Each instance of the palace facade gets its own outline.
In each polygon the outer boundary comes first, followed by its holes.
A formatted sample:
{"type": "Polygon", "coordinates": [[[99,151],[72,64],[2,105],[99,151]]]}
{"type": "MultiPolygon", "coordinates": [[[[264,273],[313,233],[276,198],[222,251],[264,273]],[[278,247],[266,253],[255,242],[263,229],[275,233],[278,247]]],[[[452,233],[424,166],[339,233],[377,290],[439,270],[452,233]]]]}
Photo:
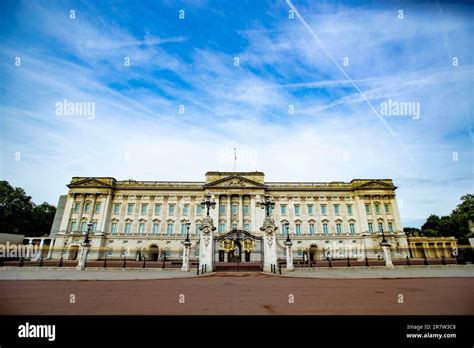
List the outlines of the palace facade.
{"type": "Polygon", "coordinates": [[[275,204],[271,212],[278,227],[277,234],[278,258],[285,259],[284,243],[288,231],[293,244],[294,260],[316,260],[328,258],[381,258],[380,244],[383,235],[390,244],[393,258],[405,258],[409,255],[407,240],[403,230],[395,193],[396,188],[391,179],[356,179],[349,182],[266,182],[262,172],[207,172],[204,181],[189,182],[117,180],[110,177],[73,177],[68,186],[68,194],[61,197],[51,233],[50,258],[76,259],[88,225],[92,224],[90,237],[91,245],[89,259],[97,260],[105,258],[116,259],[126,258],[139,260],[145,257],[150,261],[164,258],[181,260],[183,241],[189,228],[191,247],[191,261],[199,257],[199,237],[201,222],[207,211],[200,204],[209,193],[217,206],[209,211],[215,226],[215,261],[234,261],[237,256],[241,262],[261,260],[261,250],[259,244],[262,234],[260,230],[265,216],[265,210],[261,208],[261,203],[267,195],[275,204]],[[240,238],[254,241],[252,250],[242,250],[240,238]],[[225,250],[225,241],[237,236],[234,251],[225,250]]]}

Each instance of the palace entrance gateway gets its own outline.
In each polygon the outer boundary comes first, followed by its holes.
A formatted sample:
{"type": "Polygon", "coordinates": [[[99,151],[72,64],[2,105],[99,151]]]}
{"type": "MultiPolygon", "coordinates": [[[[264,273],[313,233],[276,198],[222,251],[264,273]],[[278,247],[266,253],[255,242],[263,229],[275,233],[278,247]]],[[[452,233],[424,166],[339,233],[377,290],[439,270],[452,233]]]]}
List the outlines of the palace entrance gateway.
{"type": "Polygon", "coordinates": [[[252,234],[244,230],[233,230],[225,234],[215,237],[214,242],[214,251],[213,260],[215,271],[259,271],[263,270],[263,263],[264,257],[262,244],[263,238],[252,234]]]}

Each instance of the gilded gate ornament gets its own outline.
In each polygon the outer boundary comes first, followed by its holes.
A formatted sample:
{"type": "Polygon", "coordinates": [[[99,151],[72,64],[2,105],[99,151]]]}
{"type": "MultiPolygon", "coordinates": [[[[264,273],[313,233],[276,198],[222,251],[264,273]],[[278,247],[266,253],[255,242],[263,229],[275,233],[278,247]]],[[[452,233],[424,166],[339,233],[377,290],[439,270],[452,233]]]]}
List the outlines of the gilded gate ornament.
{"type": "Polygon", "coordinates": [[[255,244],[254,240],[248,238],[244,240],[243,241],[243,250],[249,252],[250,252],[254,249],[255,245],[255,244]]]}

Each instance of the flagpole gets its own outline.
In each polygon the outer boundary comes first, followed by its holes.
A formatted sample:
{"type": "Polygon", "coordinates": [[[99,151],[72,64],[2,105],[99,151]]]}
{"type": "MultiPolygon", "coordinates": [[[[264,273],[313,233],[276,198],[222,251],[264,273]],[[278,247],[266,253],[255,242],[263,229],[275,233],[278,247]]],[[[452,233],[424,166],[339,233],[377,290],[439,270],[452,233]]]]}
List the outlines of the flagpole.
{"type": "Polygon", "coordinates": [[[236,148],[234,148],[234,173],[236,170],[236,159],[237,161],[236,152],[236,148]]]}

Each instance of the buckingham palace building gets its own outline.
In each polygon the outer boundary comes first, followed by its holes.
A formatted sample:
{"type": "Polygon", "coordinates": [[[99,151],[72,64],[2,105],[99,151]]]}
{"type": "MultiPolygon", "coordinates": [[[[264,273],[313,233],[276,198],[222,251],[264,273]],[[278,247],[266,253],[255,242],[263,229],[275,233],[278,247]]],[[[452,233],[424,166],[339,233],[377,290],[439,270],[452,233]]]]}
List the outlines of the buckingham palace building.
{"type": "Polygon", "coordinates": [[[295,261],[347,258],[362,260],[381,257],[380,242],[383,236],[390,244],[393,258],[406,258],[408,254],[407,240],[403,230],[395,193],[396,187],[390,179],[355,179],[349,182],[266,182],[263,172],[206,172],[205,181],[141,181],[131,180],[119,181],[110,177],[73,177],[68,186],[68,194],[60,197],[57,211],[51,232],[50,258],[75,260],[88,229],[91,246],[89,260],[118,259],[123,258],[152,261],[163,260],[180,260],[183,248],[183,241],[188,233],[192,244],[190,250],[191,261],[199,257],[199,238],[201,222],[207,213],[206,208],[201,203],[206,197],[211,197],[216,206],[208,212],[214,223],[215,262],[231,262],[239,258],[239,262],[261,261],[261,227],[267,212],[262,203],[266,198],[273,203],[270,213],[278,227],[277,232],[278,258],[285,259],[284,243],[289,233],[295,261]],[[229,250],[229,240],[233,249],[229,250]]]}

